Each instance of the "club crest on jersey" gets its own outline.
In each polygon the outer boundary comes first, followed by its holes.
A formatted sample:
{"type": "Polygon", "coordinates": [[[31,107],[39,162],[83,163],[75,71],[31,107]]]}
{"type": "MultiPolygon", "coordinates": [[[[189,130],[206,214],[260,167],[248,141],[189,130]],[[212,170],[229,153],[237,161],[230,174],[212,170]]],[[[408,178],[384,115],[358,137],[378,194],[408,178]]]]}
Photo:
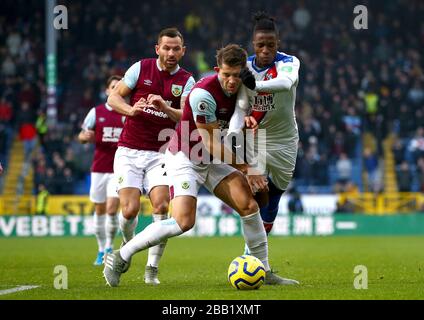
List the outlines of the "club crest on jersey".
{"type": "Polygon", "coordinates": [[[103,117],[99,117],[99,122],[104,122],[106,119],[103,117]]]}
{"type": "Polygon", "coordinates": [[[272,74],[267,74],[264,76],[264,80],[269,80],[273,79],[273,78],[272,74]]]}
{"type": "Polygon", "coordinates": [[[172,94],[176,97],[178,97],[182,94],[183,88],[183,86],[179,85],[172,84],[171,89],[172,94]]]}
{"type": "Polygon", "coordinates": [[[183,182],[181,186],[182,188],[182,189],[186,190],[190,188],[190,183],[186,181],[187,182],[183,182]]]}

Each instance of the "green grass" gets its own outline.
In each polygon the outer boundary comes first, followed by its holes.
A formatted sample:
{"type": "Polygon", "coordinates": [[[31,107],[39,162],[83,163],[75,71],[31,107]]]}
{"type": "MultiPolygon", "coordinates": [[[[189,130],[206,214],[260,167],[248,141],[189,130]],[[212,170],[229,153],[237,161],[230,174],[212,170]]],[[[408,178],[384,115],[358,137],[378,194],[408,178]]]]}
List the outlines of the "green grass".
{"type": "Polygon", "coordinates": [[[91,266],[95,258],[96,246],[95,238],[18,238],[0,239],[0,291],[21,285],[40,285],[36,289],[4,295],[0,295],[0,299],[40,299],[44,300],[57,299],[131,299],[194,300],[205,299],[210,300],[221,299],[231,300],[336,299],[424,299],[424,237],[399,237],[270,237],[270,260],[272,265],[281,275],[299,280],[302,284],[298,287],[262,286],[259,290],[249,291],[239,291],[232,288],[227,282],[227,269],[232,259],[241,253],[243,245],[242,237],[214,238],[178,238],[169,240],[160,268],[161,286],[146,286],[143,281],[144,266],[147,256],[145,252],[138,253],[133,259],[132,267],[121,279],[121,285],[117,288],[108,288],[102,276],[103,268],[91,266]],[[354,290],[353,283],[355,275],[353,271],[356,265],[365,265],[368,270],[368,290],[354,290]],[[65,265],[68,270],[68,290],[56,290],[53,285],[55,276],[53,270],[56,265],[65,265]]]}

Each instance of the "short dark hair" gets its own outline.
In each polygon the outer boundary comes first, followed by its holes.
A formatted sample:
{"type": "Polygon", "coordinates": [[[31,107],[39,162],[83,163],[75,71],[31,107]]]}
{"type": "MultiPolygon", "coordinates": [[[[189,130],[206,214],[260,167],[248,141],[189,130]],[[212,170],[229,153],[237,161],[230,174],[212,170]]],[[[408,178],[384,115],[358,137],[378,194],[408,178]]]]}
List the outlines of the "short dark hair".
{"type": "Polygon", "coordinates": [[[181,33],[177,28],[173,27],[169,28],[166,28],[160,31],[159,35],[158,36],[158,43],[159,43],[162,37],[166,36],[172,38],[178,37],[181,39],[182,43],[184,43],[184,39],[181,33]]]}
{"type": "Polygon", "coordinates": [[[109,77],[106,82],[106,88],[108,88],[112,82],[113,81],[115,80],[120,81],[122,78],[122,76],[118,75],[113,75],[109,77]]]}
{"type": "Polygon", "coordinates": [[[218,50],[217,53],[216,58],[218,67],[222,67],[223,63],[231,67],[233,67],[238,66],[245,67],[247,60],[247,54],[246,50],[240,47],[239,45],[235,44],[228,44],[228,45],[218,50]]]}
{"type": "Polygon", "coordinates": [[[261,31],[264,32],[274,32],[278,36],[279,32],[275,22],[275,19],[269,16],[266,12],[262,11],[258,11],[260,12],[256,12],[253,16],[254,24],[254,34],[261,31]]]}

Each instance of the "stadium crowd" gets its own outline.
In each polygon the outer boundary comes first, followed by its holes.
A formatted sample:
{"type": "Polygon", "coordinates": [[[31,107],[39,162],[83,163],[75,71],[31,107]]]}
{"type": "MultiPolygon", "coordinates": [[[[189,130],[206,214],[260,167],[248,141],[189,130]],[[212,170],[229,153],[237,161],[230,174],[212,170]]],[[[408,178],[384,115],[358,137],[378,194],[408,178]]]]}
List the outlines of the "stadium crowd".
{"type": "Polygon", "coordinates": [[[382,143],[390,132],[397,136],[393,149],[398,173],[398,186],[401,191],[424,191],[424,62],[420,53],[424,44],[424,2],[417,0],[395,0],[388,2],[376,1],[363,1],[368,9],[368,29],[355,30],[353,26],[355,1],[267,1],[263,3],[244,0],[232,2],[230,7],[226,1],[136,1],[118,2],[110,0],[74,1],[57,1],[68,8],[69,22],[68,29],[58,31],[58,125],[42,130],[46,96],[44,58],[44,1],[3,0],[0,9],[0,161],[6,166],[13,135],[18,133],[25,143],[26,152],[32,155],[35,177],[34,193],[44,183],[51,194],[88,193],[88,180],[93,146],[79,144],[76,139],[82,121],[89,108],[105,101],[103,82],[111,74],[122,74],[133,63],[143,57],[154,57],[155,34],[165,26],[176,26],[183,32],[187,49],[182,65],[193,73],[196,80],[211,71],[214,65],[216,49],[230,42],[242,44],[252,53],[250,40],[251,14],[260,9],[271,12],[280,25],[281,51],[298,56],[301,64],[296,110],[300,136],[298,158],[293,182],[299,192],[328,192],[345,190],[353,185],[362,190],[362,171],[366,169],[371,184],[369,189],[377,192],[382,191],[382,143]],[[375,147],[366,145],[363,139],[364,132],[370,134],[377,142],[375,147]],[[39,140],[39,148],[34,148],[37,135],[39,140]]]}

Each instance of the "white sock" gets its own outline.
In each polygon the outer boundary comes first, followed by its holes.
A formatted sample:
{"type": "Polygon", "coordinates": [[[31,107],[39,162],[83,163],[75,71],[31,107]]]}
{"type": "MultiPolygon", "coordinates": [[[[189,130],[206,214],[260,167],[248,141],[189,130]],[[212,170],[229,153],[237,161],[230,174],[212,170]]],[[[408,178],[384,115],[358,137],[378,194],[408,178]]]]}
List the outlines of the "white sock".
{"type": "Polygon", "coordinates": [[[116,214],[111,215],[107,213],[106,218],[105,228],[106,234],[106,240],[105,247],[106,249],[111,248],[113,249],[113,243],[116,232],[118,228],[118,218],[116,214]]]}
{"type": "MultiPolygon", "coordinates": [[[[147,266],[152,266],[157,268],[159,264],[159,262],[163,254],[167,241],[167,239],[164,240],[157,245],[149,248],[148,255],[147,266]]],[[[167,214],[154,214],[152,215],[153,219],[153,222],[164,220],[167,218],[167,214]]]]}
{"type": "Polygon", "coordinates": [[[122,233],[124,242],[128,242],[129,241],[134,237],[136,228],[138,223],[138,216],[132,219],[127,219],[123,216],[122,211],[119,214],[119,223],[120,229],[122,233]]]}
{"type": "Polygon", "coordinates": [[[105,215],[97,215],[97,213],[94,213],[94,231],[98,244],[98,251],[100,252],[104,252],[105,248],[106,237],[105,222],[105,215]]]}
{"type": "Polygon", "coordinates": [[[260,260],[264,265],[266,271],[270,270],[268,259],[268,245],[266,232],[260,215],[259,210],[258,212],[241,218],[243,231],[245,242],[250,250],[250,254],[254,256],[260,260]]]}
{"type": "Polygon", "coordinates": [[[173,217],[165,220],[154,222],[147,226],[144,230],[139,233],[120,250],[120,254],[123,259],[127,261],[136,253],[140,251],[154,246],[164,241],[169,238],[182,234],[183,232],[178,224],[173,217]]]}

